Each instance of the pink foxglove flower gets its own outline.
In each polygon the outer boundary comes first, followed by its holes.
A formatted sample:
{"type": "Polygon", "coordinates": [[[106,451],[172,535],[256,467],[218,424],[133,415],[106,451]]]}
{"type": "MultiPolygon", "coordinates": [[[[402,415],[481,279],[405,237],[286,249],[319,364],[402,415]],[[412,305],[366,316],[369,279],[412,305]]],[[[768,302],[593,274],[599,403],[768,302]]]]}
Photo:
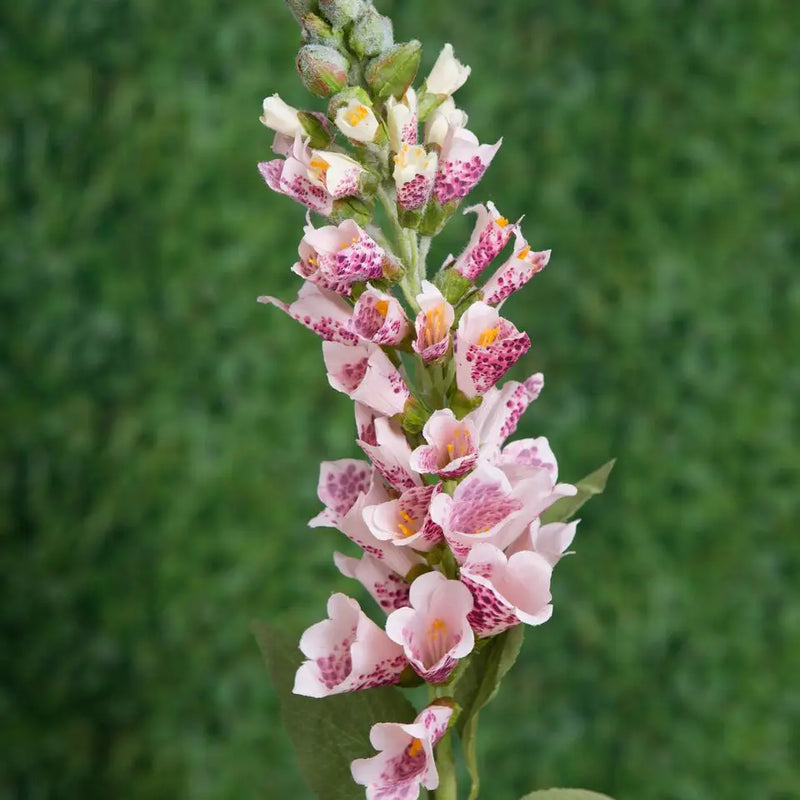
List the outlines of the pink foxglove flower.
{"type": "Polygon", "coordinates": [[[416,298],[421,310],[415,320],[416,338],[412,345],[413,349],[427,362],[433,361],[446,355],[450,344],[450,329],[453,323],[455,314],[453,307],[444,297],[438,288],[428,281],[422,281],[422,291],[416,298]]]}
{"type": "Polygon", "coordinates": [[[296,673],[293,693],[309,697],[323,697],[335,694],[396,683],[406,664],[402,648],[388,638],[386,634],[360,610],[358,602],[338,592],[330,597],[327,608],[329,618],[313,625],[304,632],[300,640],[300,649],[307,658],[296,673]]]}
{"type": "Polygon", "coordinates": [[[417,551],[425,552],[430,550],[443,539],[442,529],[430,517],[429,508],[431,499],[441,491],[441,485],[419,486],[408,489],[398,498],[376,505],[364,507],[364,520],[374,536],[384,541],[393,542],[396,546],[412,548],[417,551]]]}
{"type": "Polygon", "coordinates": [[[481,302],[476,302],[468,308],[460,320],[455,338],[454,353],[456,365],[456,379],[458,387],[469,398],[485,393],[498,382],[506,372],[530,348],[530,340],[527,334],[519,331],[511,322],[501,317],[497,310],[481,302]]]}
{"type": "Polygon", "coordinates": [[[451,201],[463,199],[480,180],[502,143],[502,138],[493,145],[479,144],[477,137],[465,128],[450,127],[442,145],[437,176],[434,185],[434,195],[440,204],[444,205],[451,201]]]}
{"type": "Polygon", "coordinates": [[[369,439],[361,435],[357,442],[379,472],[393,489],[399,493],[422,484],[421,476],[410,468],[411,448],[401,428],[386,417],[373,417],[372,422],[365,425],[364,411],[357,406],[357,423],[360,431],[364,428],[369,439]]]}
{"type": "Polygon", "coordinates": [[[401,375],[378,345],[370,344],[352,346],[326,341],[323,345],[323,355],[330,385],[336,390],[346,394],[353,399],[370,407],[380,414],[390,416],[401,413],[409,396],[409,391],[401,375]]]}
{"type": "Polygon", "coordinates": [[[413,88],[409,87],[400,101],[390,95],[386,102],[387,116],[387,125],[391,150],[395,153],[399,152],[403,145],[416,146],[418,139],[418,110],[417,95],[413,88]]]}
{"type": "Polygon", "coordinates": [[[315,228],[309,221],[304,230],[304,235],[298,250],[301,259],[292,267],[295,273],[308,280],[343,295],[350,295],[353,283],[382,278],[387,254],[375,241],[352,220],[346,220],[337,225],[331,225],[315,228]]]}
{"type": "Polygon", "coordinates": [[[370,741],[373,747],[381,752],[370,758],[354,760],[351,765],[352,776],[356,783],[366,787],[366,800],[416,800],[419,796],[420,786],[433,790],[439,786],[439,778],[432,750],[447,730],[453,711],[449,705],[433,704],[424,709],[411,724],[390,722],[373,724],[370,733],[370,741]]]}
{"type": "Polygon", "coordinates": [[[471,73],[471,68],[462,64],[455,58],[452,45],[448,42],[442,49],[425,83],[425,90],[431,94],[447,96],[451,95],[465,83],[471,73]]]}
{"type": "Polygon", "coordinates": [[[468,121],[468,115],[462,110],[457,108],[452,98],[448,97],[431,114],[425,124],[424,142],[429,146],[442,147],[451,127],[457,129],[466,128],[468,121]]]}
{"type": "Polygon", "coordinates": [[[387,346],[396,346],[410,334],[411,327],[401,303],[392,295],[368,286],[366,290],[361,294],[352,311],[352,330],[360,336],[376,344],[387,346]]]}
{"type": "Polygon", "coordinates": [[[533,251],[518,230],[514,230],[515,243],[512,255],[499,267],[482,288],[482,300],[489,305],[498,307],[504,302],[506,298],[526,284],[530,279],[547,265],[552,251],[533,251]]]}
{"type": "Polygon", "coordinates": [[[334,552],[334,563],[341,573],[345,576],[359,581],[383,611],[387,614],[394,610],[408,605],[410,585],[403,576],[398,574],[388,567],[387,563],[368,553],[364,553],[360,558],[355,558],[334,552]]]}
{"type": "Polygon", "coordinates": [[[317,489],[317,496],[326,508],[309,523],[311,527],[323,526],[330,527],[338,527],[343,517],[349,512],[360,496],[369,493],[373,486],[373,471],[369,463],[355,459],[346,458],[333,461],[325,461],[320,464],[320,471],[317,489]]]}
{"type": "Polygon", "coordinates": [[[348,139],[358,143],[367,143],[375,140],[380,124],[372,109],[354,97],[347,104],[342,106],[337,110],[334,120],[337,127],[348,139]]]}
{"type": "Polygon", "coordinates": [[[325,340],[354,345],[360,341],[360,336],[351,329],[353,310],[338,294],[324,289],[311,282],[305,282],[299,291],[297,299],[289,305],[272,296],[259,296],[258,302],[274,305],[325,340]]]}
{"type": "Polygon", "coordinates": [[[461,568],[461,580],[472,592],[475,606],[469,616],[470,623],[476,635],[482,637],[498,634],[522,622],[531,625],[538,625],[547,621],[552,615],[550,584],[552,568],[545,558],[534,552],[522,551],[508,557],[498,548],[489,543],[481,543],[473,547],[461,568]]]}
{"type": "Polygon", "coordinates": [[[416,672],[428,683],[440,683],[446,680],[456,666],[458,660],[471,652],[474,645],[474,636],[467,617],[473,606],[472,596],[466,586],[459,581],[449,580],[440,572],[430,572],[419,576],[412,583],[409,597],[410,607],[398,609],[390,614],[386,623],[386,632],[393,641],[403,646],[406,657],[416,672]]]}
{"type": "Polygon", "coordinates": [[[423,146],[403,144],[394,159],[395,164],[393,173],[396,189],[396,200],[399,207],[407,211],[418,210],[425,206],[432,192],[437,172],[438,158],[435,152],[427,152],[423,146]]]}
{"type": "MultiPolygon", "coordinates": [[[[312,210],[325,216],[332,212],[334,197],[327,187],[322,166],[329,164],[323,160],[316,160],[311,151],[298,134],[294,141],[291,152],[286,154],[286,158],[280,158],[258,164],[258,168],[267,185],[274,191],[288,196],[312,210]],[[312,160],[316,163],[316,167],[312,168],[312,160]]],[[[352,194],[357,194],[359,172],[354,177],[352,194]]]]}
{"type": "Polygon", "coordinates": [[[575,520],[565,523],[558,522],[541,525],[537,518],[531,524],[526,531],[508,550],[508,554],[527,550],[540,554],[553,568],[563,556],[572,554],[566,550],[571,544],[574,538],[579,520],[575,520]]]}
{"type": "Polygon", "coordinates": [[[517,226],[509,223],[507,219],[499,214],[491,200],[486,206],[479,204],[466,209],[464,213],[475,213],[477,218],[471,238],[464,251],[453,264],[453,268],[470,281],[474,281],[492,260],[503,250],[517,226]]]}
{"type": "Polygon", "coordinates": [[[412,452],[410,464],[413,469],[423,474],[434,474],[446,479],[452,479],[460,477],[472,469],[478,458],[478,438],[475,424],[468,416],[461,420],[456,419],[454,412],[449,409],[435,410],[424,426],[422,434],[427,443],[417,448],[412,452]]]}

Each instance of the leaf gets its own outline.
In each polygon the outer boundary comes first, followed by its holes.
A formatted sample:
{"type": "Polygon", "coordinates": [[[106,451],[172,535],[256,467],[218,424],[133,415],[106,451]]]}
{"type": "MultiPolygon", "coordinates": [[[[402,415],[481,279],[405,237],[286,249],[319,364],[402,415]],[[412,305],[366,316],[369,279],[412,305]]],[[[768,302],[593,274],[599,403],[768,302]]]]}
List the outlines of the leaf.
{"type": "Polygon", "coordinates": [[[578,491],[575,496],[562,498],[555,503],[540,516],[542,524],[557,522],[567,522],[592,496],[600,494],[604,491],[608,477],[617,459],[611,459],[599,468],[576,483],[578,491]]]}
{"type": "Polygon", "coordinates": [[[353,781],[350,771],[352,759],[374,755],[374,750],[369,742],[369,730],[374,723],[385,721],[411,722],[417,713],[399,690],[393,687],[371,689],[319,699],[303,697],[292,694],[294,675],[302,659],[295,638],[267,624],[253,621],[251,627],[266,663],[279,700],[283,722],[295,749],[302,774],[320,800],[363,800],[365,790],[353,781]]]}
{"type": "Polygon", "coordinates": [[[551,789],[535,791],[524,796],[519,800],[613,800],[609,796],[581,789],[562,789],[557,788],[551,789]]]}
{"type": "Polygon", "coordinates": [[[421,45],[419,41],[413,40],[409,42],[397,44],[378,57],[368,63],[365,74],[366,80],[376,97],[381,100],[385,100],[390,96],[401,97],[414,79],[418,70],[421,54],[421,45]]]}
{"type": "Polygon", "coordinates": [[[513,665],[518,657],[524,636],[524,626],[520,624],[493,638],[477,653],[473,657],[456,685],[455,698],[462,709],[456,725],[460,735],[466,764],[472,784],[469,800],[473,800],[478,797],[479,781],[477,761],[477,734],[478,712],[493,699],[504,676],[513,665]]]}

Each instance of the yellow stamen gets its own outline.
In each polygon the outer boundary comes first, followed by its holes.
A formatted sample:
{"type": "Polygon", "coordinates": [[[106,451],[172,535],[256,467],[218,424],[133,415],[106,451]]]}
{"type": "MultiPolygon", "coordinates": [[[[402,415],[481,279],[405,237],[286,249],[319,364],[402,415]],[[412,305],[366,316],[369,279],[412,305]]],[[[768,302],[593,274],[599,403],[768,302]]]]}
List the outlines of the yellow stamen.
{"type": "Polygon", "coordinates": [[[364,106],[359,104],[354,108],[344,114],[345,119],[349,125],[355,127],[367,117],[370,111],[364,106]]]}
{"type": "Polygon", "coordinates": [[[518,253],[517,258],[521,260],[524,260],[530,252],[531,250],[530,246],[526,246],[518,253]]]}
{"type": "Polygon", "coordinates": [[[509,221],[505,218],[501,216],[496,220],[495,221],[496,224],[501,228],[502,228],[506,227],[509,223],[509,221]]]}
{"type": "Polygon", "coordinates": [[[389,300],[380,300],[375,303],[375,308],[378,313],[385,318],[388,312],[389,304],[389,300]]]}
{"type": "Polygon", "coordinates": [[[499,327],[493,327],[482,332],[477,342],[477,345],[483,347],[487,347],[493,343],[499,333],[499,327]]]}
{"type": "Polygon", "coordinates": [[[405,511],[401,510],[400,515],[406,522],[411,523],[413,522],[413,517],[405,511]]]}
{"type": "Polygon", "coordinates": [[[312,158],[309,165],[311,169],[319,172],[323,177],[330,166],[328,162],[324,160],[321,156],[317,155],[312,158]]]}
{"type": "Polygon", "coordinates": [[[406,538],[412,536],[415,532],[410,528],[406,525],[402,523],[398,523],[398,529],[402,535],[406,538]]]}
{"type": "Polygon", "coordinates": [[[447,335],[447,329],[445,323],[445,312],[443,304],[439,304],[426,313],[426,325],[423,334],[423,342],[426,347],[430,346],[442,340],[447,335]]]}
{"type": "Polygon", "coordinates": [[[430,641],[434,641],[441,635],[446,635],[448,629],[446,623],[442,620],[437,618],[433,620],[429,628],[427,638],[430,641]]]}
{"type": "Polygon", "coordinates": [[[421,740],[415,738],[407,747],[406,751],[408,756],[412,758],[416,758],[423,750],[423,745],[421,740]]]}

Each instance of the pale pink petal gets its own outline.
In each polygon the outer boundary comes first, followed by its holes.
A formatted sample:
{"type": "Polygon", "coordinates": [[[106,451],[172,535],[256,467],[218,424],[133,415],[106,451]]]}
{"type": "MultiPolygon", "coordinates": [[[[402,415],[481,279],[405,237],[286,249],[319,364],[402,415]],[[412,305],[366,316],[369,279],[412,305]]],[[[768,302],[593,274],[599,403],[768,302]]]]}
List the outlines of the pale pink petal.
{"type": "Polygon", "coordinates": [[[333,461],[326,461],[321,463],[317,492],[318,499],[339,519],[350,510],[361,495],[369,492],[372,482],[372,471],[369,463],[355,459],[340,459],[333,461]]]}
{"type": "Polygon", "coordinates": [[[299,648],[307,658],[296,673],[293,692],[304,696],[317,697],[396,683],[406,664],[402,649],[389,639],[384,632],[362,612],[357,602],[341,593],[336,593],[328,601],[328,618],[308,628],[301,637],[299,648]]]}
{"type": "Polygon", "coordinates": [[[498,466],[517,465],[526,467],[546,469],[550,474],[554,485],[558,478],[558,468],[555,456],[546,437],[519,439],[505,446],[496,462],[498,466]]]}
{"type": "Polygon", "coordinates": [[[479,204],[465,209],[464,213],[474,213],[478,216],[469,242],[464,251],[453,264],[453,268],[470,281],[474,281],[495,257],[503,250],[518,225],[509,223],[507,219],[500,215],[493,203],[489,202],[486,206],[479,204]]]}
{"type": "Polygon", "coordinates": [[[316,212],[326,216],[330,214],[333,208],[333,199],[324,187],[318,186],[309,179],[304,164],[292,157],[283,160],[279,159],[268,162],[262,162],[257,165],[266,183],[273,190],[286,195],[299,202],[316,212]]]}
{"type": "Polygon", "coordinates": [[[365,588],[370,595],[387,614],[394,610],[408,605],[410,585],[404,578],[389,568],[385,562],[368,553],[364,553],[360,559],[346,556],[335,551],[334,556],[334,563],[343,575],[359,581],[365,588]]]}
{"type": "Polygon", "coordinates": [[[276,306],[326,341],[333,341],[353,345],[360,341],[359,335],[351,330],[352,309],[339,295],[321,288],[310,282],[305,282],[301,288],[295,301],[289,305],[272,296],[259,296],[258,302],[276,306]]]}
{"type": "Polygon", "coordinates": [[[323,342],[323,356],[328,374],[329,383],[335,390],[345,393],[354,400],[367,405],[378,413],[390,416],[401,413],[409,396],[409,391],[402,377],[386,355],[379,347],[370,343],[351,347],[335,342],[323,342]]]}
{"type": "Polygon", "coordinates": [[[514,325],[500,316],[495,309],[481,302],[475,302],[462,316],[455,336],[454,355],[456,366],[456,379],[458,387],[469,398],[485,393],[497,383],[507,371],[530,348],[530,341],[526,333],[518,331],[514,325]]]}
{"type": "Polygon", "coordinates": [[[446,680],[456,666],[458,660],[471,652],[474,645],[474,636],[467,619],[474,603],[469,591],[460,581],[449,580],[440,572],[429,572],[417,577],[412,584],[409,597],[410,607],[398,609],[390,614],[386,623],[386,632],[392,640],[403,646],[405,654],[415,671],[429,683],[440,683],[446,680]]]}
{"type": "Polygon", "coordinates": [[[537,518],[530,525],[528,529],[507,551],[509,555],[525,550],[536,552],[546,559],[553,568],[563,556],[572,554],[566,550],[571,544],[574,538],[579,520],[575,520],[565,523],[550,523],[542,526],[537,518]]]}
{"type": "Polygon", "coordinates": [[[461,579],[473,594],[475,605],[469,616],[470,623],[477,636],[493,636],[521,622],[532,625],[541,624],[549,619],[552,613],[550,588],[551,566],[543,557],[533,552],[519,552],[508,558],[499,548],[487,543],[481,543],[474,546],[461,568],[461,579]]]}
{"type": "Polygon", "coordinates": [[[410,468],[409,462],[411,450],[407,440],[401,428],[390,420],[384,417],[376,417],[374,423],[375,445],[371,444],[362,439],[358,439],[358,444],[370,459],[378,471],[395,490],[402,492],[407,489],[422,485],[422,478],[410,468]]]}

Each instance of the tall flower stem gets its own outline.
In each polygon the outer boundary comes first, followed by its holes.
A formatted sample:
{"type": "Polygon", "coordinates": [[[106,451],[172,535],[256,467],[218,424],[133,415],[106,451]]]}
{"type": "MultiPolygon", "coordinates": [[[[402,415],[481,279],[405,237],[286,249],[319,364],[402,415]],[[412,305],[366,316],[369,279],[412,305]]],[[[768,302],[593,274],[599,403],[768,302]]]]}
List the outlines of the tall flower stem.
{"type": "Polygon", "coordinates": [[[452,747],[452,734],[449,730],[437,744],[435,758],[437,770],[439,775],[439,785],[437,789],[429,791],[430,800],[457,800],[458,794],[455,766],[452,747]]]}

